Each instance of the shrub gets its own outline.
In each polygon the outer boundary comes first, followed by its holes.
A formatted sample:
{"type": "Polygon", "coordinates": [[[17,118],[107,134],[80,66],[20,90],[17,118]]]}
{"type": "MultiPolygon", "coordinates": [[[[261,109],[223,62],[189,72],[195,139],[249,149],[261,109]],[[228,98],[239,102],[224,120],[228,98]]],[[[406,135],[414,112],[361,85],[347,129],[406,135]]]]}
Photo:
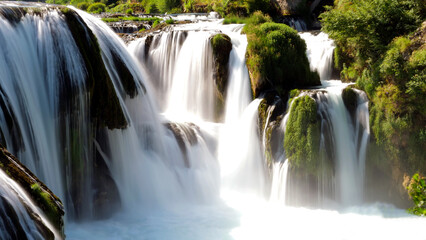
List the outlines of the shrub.
{"type": "Polygon", "coordinates": [[[146,13],[150,14],[159,13],[159,10],[156,4],[155,3],[151,3],[146,10],[146,13]]]}
{"type": "Polygon", "coordinates": [[[94,3],[90,5],[87,10],[88,12],[100,14],[99,13],[105,12],[106,6],[105,4],[101,3],[94,3]]]}
{"type": "Polygon", "coordinates": [[[407,210],[411,213],[420,216],[426,216],[426,179],[419,176],[418,172],[417,174],[414,174],[412,178],[408,187],[407,186],[408,193],[413,202],[415,206],[407,210]]]}
{"type": "Polygon", "coordinates": [[[126,10],[126,15],[132,15],[133,14],[133,10],[129,8],[129,9],[126,10]]]}
{"type": "Polygon", "coordinates": [[[82,2],[77,4],[77,8],[78,8],[82,10],[86,11],[90,5],[90,4],[86,2],[82,2]]]}
{"type": "Polygon", "coordinates": [[[317,73],[311,72],[306,54],[306,45],[295,30],[284,24],[266,22],[259,25],[252,24],[249,22],[262,22],[270,19],[254,15],[248,22],[244,30],[247,34],[248,42],[246,57],[252,83],[253,92],[256,98],[261,92],[270,89],[275,89],[283,98],[286,94],[285,91],[298,87],[303,87],[316,85],[320,85],[319,77],[317,73]]]}

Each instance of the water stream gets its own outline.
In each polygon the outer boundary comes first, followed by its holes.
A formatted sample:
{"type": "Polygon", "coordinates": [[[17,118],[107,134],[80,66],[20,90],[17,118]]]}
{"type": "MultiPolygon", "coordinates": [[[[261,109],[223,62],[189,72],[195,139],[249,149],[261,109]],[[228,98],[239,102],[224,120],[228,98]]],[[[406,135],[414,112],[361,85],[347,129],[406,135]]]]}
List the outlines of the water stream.
{"type": "MultiPolygon", "coordinates": [[[[67,214],[66,239],[180,239],[184,240],[215,239],[419,239],[417,229],[423,229],[426,220],[408,215],[405,211],[383,203],[365,205],[363,201],[364,172],[369,134],[368,100],[363,92],[357,91],[358,105],[354,117],[354,123],[341,98],[341,90],[348,85],[337,81],[330,81],[333,43],[322,32],[316,36],[309,33],[301,34],[307,43],[311,68],[319,72],[323,85],[315,94],[321,120],[322,137],[331,136],[333,141],[321,141],[320,149],[331,143],[335,154],[335,175],[323,174],[318,182],[318,197],[335,202],[329,210],[291,206],[287,201],[291,196],[291,160],[285,160],[285,154],[273,166],[270,181],[263,153],[265,145],[258,128],[258,108],[262,99],[251,100],[249,75],[245,64],[246,36],[241,34],[242,25],[222,25],[220,20],[206,17],[205,21],[177,26],[151,36],[151,44],[147,46],[147,37],[137,40],[126,47],[116,34],[97,18],[75,9],[87,27],[96,37],[100,47],[102,59],[128,126],[123,129],[94,128],[90,123],[90,104],[85,77],[87,71],[84,60],[60,11],[52,9],[40,14],[27,14],[18,21],[13,23],[0,15],[0,96],[1,103],[0,128],[7,147],[64,201],[67,214]],[[223,121],[215,121],[214,98],[213,56],[210,38],[220,32],[230,35],[233,47],[230,55],[228,81],[223,121]],[[119,207],[107,218],[95,219],[97,206],[105,190],[96,184],[117,189],[119,207]],[[133,78],[136,94],[129,97],[117,60],[124,65],[133,78]],[[73,97],[63,110],[62,99],[67,89],[73,97]],[[105,165],[107,176],[99,175],[100,162],[105,165]],[[81,159],[77,166],[71,159],[81,159]],[[75,175],[76,167],[82,171],[75,175]]],[[[6,178],[0,170],[0,194],[7,196],[6,178]]],[[[24,224],[29,235],[35,230],[33,226],[24,224]]],[[[288,114],[283,118],[282,129],[283,133],[288,114]]],[[[22,222],[30,222],[23,212],[22,222]]],[[[23,209],[17,203],[15,209],[23,209]]]]}

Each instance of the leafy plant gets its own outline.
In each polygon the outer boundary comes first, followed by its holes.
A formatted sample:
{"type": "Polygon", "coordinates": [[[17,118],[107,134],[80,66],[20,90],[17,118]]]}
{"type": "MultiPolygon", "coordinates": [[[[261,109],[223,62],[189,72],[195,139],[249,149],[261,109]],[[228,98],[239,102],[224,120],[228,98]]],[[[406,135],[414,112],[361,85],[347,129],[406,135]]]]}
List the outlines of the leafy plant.
{"type": "Polygon", "coordinates": [[[93,13],[99,13],[97,14],[104,12],[105,12],[106,6],[105,4],[101,3],[94,3],[92,4],[88,7],[87,11],[93,13]]]}
{"type": "Polygon", "coordinates": [[[417,173],[413,175],[413,176],[408,187],[407,186],[408,193],[413,202],[415,206],[409,209],[408,208],[408,212],[416,215],[422,216],[426,216],[426,179],[422,177],[420,177],[418,173],[417,173]]]}

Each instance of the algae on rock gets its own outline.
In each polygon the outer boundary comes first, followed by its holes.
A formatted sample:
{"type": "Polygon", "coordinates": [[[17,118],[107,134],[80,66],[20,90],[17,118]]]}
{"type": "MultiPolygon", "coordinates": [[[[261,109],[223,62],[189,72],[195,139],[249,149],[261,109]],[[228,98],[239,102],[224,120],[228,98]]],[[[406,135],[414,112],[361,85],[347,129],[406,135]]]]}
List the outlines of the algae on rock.
{"type": "Polygon", "coordinates": [[[291,107],[288,122],[287,122],[284,140],[284,146],[286,153],[286,155],[293,167],[305,169],[306,171],[315,175],[319,162],[320,124],[317,115],[317,105],[314,99],[306,95],[295,99],[291,107]]]}

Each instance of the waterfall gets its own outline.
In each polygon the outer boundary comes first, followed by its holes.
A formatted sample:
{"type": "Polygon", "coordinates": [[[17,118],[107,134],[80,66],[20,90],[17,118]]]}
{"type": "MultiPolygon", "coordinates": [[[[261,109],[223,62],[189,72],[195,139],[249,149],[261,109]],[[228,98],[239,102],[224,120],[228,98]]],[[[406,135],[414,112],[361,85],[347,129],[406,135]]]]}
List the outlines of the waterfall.
{"type": "MultiPolygon", "coordinates": [[[[63,174],[70,174],[64,168],[67,163],[66,158],[72,154],[72,144],[84,144],[87,138],[88,107],[84,79],[86,71],[79,51],[67,26],[58,12],[54,11],[49,11],[39,15],[25,14],[20,21],[13,23],[0,16],[0,43],[2,47],[0,51],[1,94],[2,110],[0,114],[1,128],[4,138],[5,146],[12,152],[59,196],[65,200],[67,196],[64,186],[70,187],[71,181],[63,178],[63,174]],[[74,99],[64,100],[59,97],[67,94],[74,95],[74,99]],[[61,136],[68,139],[64,142],[58,141],[61,136]],[[77,114],[66,114],[71,111],[79,112],[77,114]],[[64,122],[58,122],[61,117],[64,122]]],[[[92,182],[87,178],[81,182],[80,188],[88,194],[88,189],[92,182]]],[[[89,161],[87,148],[82,148],[79,154],[83,162],[89,161]]],[[[90,172],[90,168],[86,168],[86,173],[90,172]]],[[[68,209],[73,209],[70,204],[68,209]]]]}
{"type": "Polygon", "coordinates": [[[213,51],[210,43],[210,39],[214,33],[213,31],[190,31],[192,26],[186,26],[179,29],[168,32],[164,32],[146,37],[132,43],[129,48],[141,62],[148,61],[144,64],[149,71],[151,83],[156,90],[156,99],[159,103],[161,109],[173,119],[188,119],[188,115],[211,121],[214,119],[214,90],[215,88],[213,78],[213,51]],[[148,38],[150,43],[147,44],[148,38]]]}
{"type": "Polygon", "coordinates": [[[18,184],[8,177],[4,171],[0,169],[0,239],[46,239],[48,238],[61,239],[60,235],[55,230],[53,226],[48,222],[46,218],[27,195],[25,191],[18,184]],[[44,235],[49,231],[53,236],[44,235]]]}
{"type": "MultiPolygon", "coordinates": [[[[277,239],[288,238],[313,239],[414,238],[418,233],[399,230],[409,228],[421,229],[425,221],[409,217],[402,211],[381,203],[371,206],[352,206],[362,204],[367,146],[370,134],[367,96],[356,89],[356,108],[349,111],[342,98],[342,89],[349,86],[338,81],[329,81],[333,45],[322,34],[306,36],[311,68],[319,72],[323,81],[322,88],[303,90],[299,97],[308,96],[316,101],[319,138],[318,174],[313,177],[301,174],[286,155],[280,141],[269,170],[265,158],[267,125],[282,118],[280,133],[285,133],[291,110],[276,119],[274,108],[268,109],[265,128],[259,129],[259,107],[263,99],[251,99],[249,75],[245,63],[247,37],[241,34],[242,25],[221,26],[221,20],[169,26],[166,31],[147,36],[126,47],[116,34],[98,19],[78,9],[38,4],[25,5],[25,11],[18,10],[20,3],[0,3],[0,141],[64,201],[67,219],[65,232],[69,239],[216,239],[277,239]],[[230,54],[223,118],[215,119],[215,94],[213,56],[210,38],[217,33],[224,33],[231,37],[232,47],[230,54]],[[308,201],[319,203],[315,207],[337,207],[333,211],[291,207],[298,200],[302,206],[311,206],[308,201]],[[333,225],[337,231],[323,231],[333,225]],[[320,52],[314,52],[324,39],[320,52]],[[33,5],[45,7],[31,11],[33,5]],[[333,166],[323,172],[326,164],[333,166]],[[313,228],[306,232],[306,226],[313,228]]],[[[0,238],[41,239],[45,237],[33,218],[37,217],[49,229],[53,229],[19,186],[0,170],[0,238]]]]}
{"type": "Polygon", "coordinates": [[[286,199],[287,182],[288,174],[288,170],[289,166],[288,159],[287,159],[283,162],[275,162],[273,166],[273,174],[270,200],[285,205],[286,199]]]}
{"type": "Polygon", "coordinates": [[[331,76],[332,71],[333,57],[334,48],[335,46],[333,40],[329,39],[327,34],[321,32],[316,35],[309,32],[305,32],[303,33],[299,33],[300,37],[306,41],[307,47],[306,54],[308,58],[310,63],[310,67],[312,71],[318,71],[320,76],[320,80],[329,80],[331,76]]]}
{"type": "MultiPolygon", "coordinates": [[[[334,46],[333,42],[325,34],[321,33],[314,35],[310,33],[300,33],[301,37],[304,38],[307,44],[307,54],[310,61],[311,69],[319,72],[322,80],[323,89],[304,92],[299,96],[309,95],[316,101],[318,109],[317,112],[320,120],[320,155],[318,159],[320,166],[326,166],[327,162],[332,163],[332,171],[319,169],[316,178],[317,186],[312,186],[312,180],[293,179],[293,176],[287,177],[290,185],[290,191],[302,192],[290,196],[292,204],[301,200],[299,195],[306,191],[313,192],[312,187],[316,189],[317,203],[324,206],[332,205],[336,202],[344,206],[360,204],[363,202],[364,176],[365,161],[367,144],[369,136],[368,113],[368,100],[364,92],[357,90],[353,90],[357,96],[357,106],[354,119],[352,119],[351,114],[345,105],[342,98],[342,90],[350,85],[344,84],[339,81],[331,81],[327,80],[330,76],[332,64],[332,57],[334,46]],[[309,186],[311,190],[304,189],[309,186]]],[[[288,114],[284,117],[283,126],[285,131],[285,124],[288,118],[288,114]]],[[[280,184],[287,186],[284,182],[280,184]]]]}

